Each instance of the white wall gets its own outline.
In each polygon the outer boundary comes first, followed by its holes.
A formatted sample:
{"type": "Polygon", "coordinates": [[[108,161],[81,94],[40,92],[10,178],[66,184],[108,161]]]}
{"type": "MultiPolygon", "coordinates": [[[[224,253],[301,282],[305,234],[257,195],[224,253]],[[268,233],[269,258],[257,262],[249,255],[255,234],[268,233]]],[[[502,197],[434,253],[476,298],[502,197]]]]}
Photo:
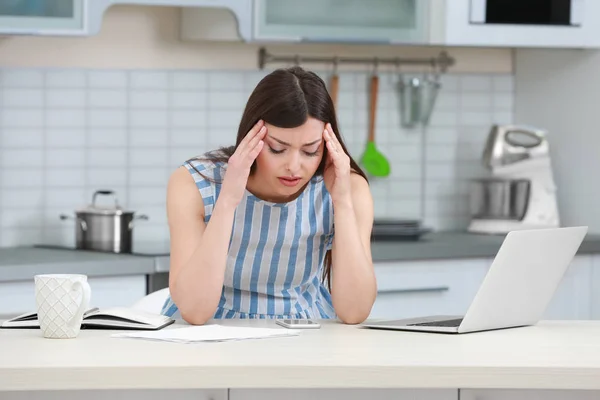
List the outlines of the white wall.
{"type": "Polygon", "coordinates": [[[591,232],[600,232],[600,183],[597,178],[600,167],[600,51],[592,50],[527,50],[517,50],[515,58],[515,121],[541,127],[548,130],[554,172],[558,190],[559,209],[563,225],[588,225],[591,232]]]}

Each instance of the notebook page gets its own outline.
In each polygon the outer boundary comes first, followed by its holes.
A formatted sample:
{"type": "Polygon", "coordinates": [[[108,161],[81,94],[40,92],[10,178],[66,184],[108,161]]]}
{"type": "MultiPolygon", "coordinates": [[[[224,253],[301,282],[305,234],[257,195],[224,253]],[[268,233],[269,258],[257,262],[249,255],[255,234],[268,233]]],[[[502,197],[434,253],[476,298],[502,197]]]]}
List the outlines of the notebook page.
{"type": "Polygon", "coordinates": [[[181,328],[168,329],[164,329],[160,331],[144,332],[133,332],[113,334],[111,337],[122,338],[133,338],[185,343],[225,341],[267,338],[296,336],[300,334],[299,330],[288,329],[266,328],[242,327],[215,325],[206,325],[181,328]]]}

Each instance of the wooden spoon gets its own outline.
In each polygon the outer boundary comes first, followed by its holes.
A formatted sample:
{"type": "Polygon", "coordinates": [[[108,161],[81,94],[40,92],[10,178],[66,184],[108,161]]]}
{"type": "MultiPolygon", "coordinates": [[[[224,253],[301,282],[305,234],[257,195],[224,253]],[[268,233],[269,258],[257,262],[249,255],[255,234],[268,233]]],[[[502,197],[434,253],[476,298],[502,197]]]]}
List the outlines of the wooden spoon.
{"type": "Polygon", "coordinates": [[[331,77],[330,86],[329,92],[335,108],[336,106],[337,108],[337,100],[339,88],[339,77],[337,73],[337,71],[334,71],[331,77]]]}
{"type": "Polygon", "coordinates": [[[376,149],[375,140],[375,127],[378,89],[379,81],[376,73],[374,73],[371,79],[370,113],[368,138],[365,151],[361,159],[361,162],[369,174],[379,177],[384,177],[390,175],[390,166],[388,161],[384,155],[376,149]]]}

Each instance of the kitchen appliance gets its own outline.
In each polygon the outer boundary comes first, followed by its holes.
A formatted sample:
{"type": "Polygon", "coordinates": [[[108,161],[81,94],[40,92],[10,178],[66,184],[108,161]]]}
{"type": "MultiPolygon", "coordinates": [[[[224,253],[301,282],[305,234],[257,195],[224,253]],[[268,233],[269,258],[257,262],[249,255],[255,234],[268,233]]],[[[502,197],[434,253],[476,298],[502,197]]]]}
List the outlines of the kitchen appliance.
{"type": "Polygon", "coordinates": [[[501,24],[543,26],[581,26],[584,14],[583,7],[586,0],[470,0],[470,24],[501,24]]]}
{"type": "Polygon", "coordinates": [[[491,178],[472,179],[470,190],[471,221],[467,231],[494,234],[504,234],[514,230],[559,227],[559,218],[555,184],[552,172],[548,143],[545,131],[534,127],[513,125],[494,125],[489,133],[483,154],[483,163],[491,172],[491,178]]]}
{"type": "Polygon", "coordinates": [[[135,215],[135,211],[124,211],[120,206],[117,198],[114,192],[109,190],[97,190],[93,195],[92,204],[86,208],[76,211],[76,217],[64,215],[60,215],[60,220],[74,219],[75,223],[76,249],[93,250],[117,253],[131,253],[132,247],[133,228],[135,220],[146,220],[149,218],[145,215],[135,215]],[[96,200],[99,195],[113,196],[114,205],[105,206],[97,205],[96,200]]]}

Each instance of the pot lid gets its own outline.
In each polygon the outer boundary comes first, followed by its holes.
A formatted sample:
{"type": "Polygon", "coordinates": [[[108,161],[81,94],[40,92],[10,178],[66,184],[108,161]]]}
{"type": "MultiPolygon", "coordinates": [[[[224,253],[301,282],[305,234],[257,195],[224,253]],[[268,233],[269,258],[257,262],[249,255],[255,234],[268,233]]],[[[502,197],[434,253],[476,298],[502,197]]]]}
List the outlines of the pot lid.
{"type": "Polygon", "coordinates": [[[122,209],[114,192],[110,190],[98,190],[93,193],[92,203],[88,206],[84,208],[77,210],[77,213],[99,214],[102,215],[116,215],[133,214],[133,211],[126,211],[122,209]],[[103,195],[112,196],[114,199],[114,205],[96,205],[96,199],[98,195],[103,195]]]}

